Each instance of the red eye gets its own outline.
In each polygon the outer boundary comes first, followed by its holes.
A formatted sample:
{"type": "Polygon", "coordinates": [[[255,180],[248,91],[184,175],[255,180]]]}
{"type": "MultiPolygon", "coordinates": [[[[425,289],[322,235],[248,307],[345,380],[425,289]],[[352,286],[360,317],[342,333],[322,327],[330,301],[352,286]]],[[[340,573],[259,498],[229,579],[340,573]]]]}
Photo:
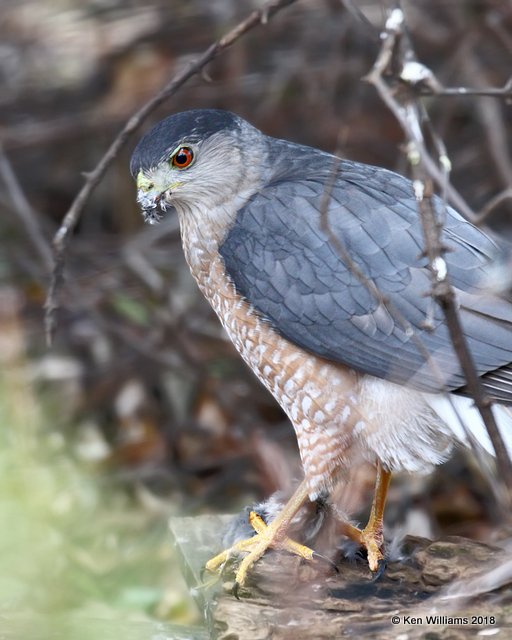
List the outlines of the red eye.
{"type": "Polygon", "coordinates": [[[188,147],[181,147],[175,154],[172,158],[171,162],[174,167],[181,169],[188,167],[192,163],[194,156],[193,151],[188,147]]]}

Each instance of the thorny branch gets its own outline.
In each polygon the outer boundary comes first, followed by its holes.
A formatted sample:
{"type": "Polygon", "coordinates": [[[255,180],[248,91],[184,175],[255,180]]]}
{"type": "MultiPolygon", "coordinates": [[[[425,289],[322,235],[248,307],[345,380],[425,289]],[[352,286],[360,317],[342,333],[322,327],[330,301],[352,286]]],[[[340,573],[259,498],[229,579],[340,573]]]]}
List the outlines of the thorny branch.
{"type": "Polygon", "coordinates": [[[392,92],[384,76],[393,77],[393,69],[398,69],[402,83],[404,79],[403,70],[406,64],[416,64],[418,70],[426,68],[415,62],[414,51],[404,35],[404,15],[398,6],[391,13],[387,21],[381,49],[373,68],[367,78],[375,87],[383,100],[401,124],[408,141],[408,157],[415,175],[415,188],[425,237],[425,253],[428,257],[433,282],[432,295],[443,310],[451,339],[465,377],[468,389],[482,417],[495,451],[499,473],[507,488],[512,492],[512,466],[492,412],[490,400],[486,395],[474,365],[473,359],[463,332],[455,299],[455,293],[450,283],[444,259],[445,248],[441,238],[442,225],[437,218],[431,197],[433,178],[450,195],[447,177],[451,165],[445,154],[439,157],[440,169],[428,153],[423,139],[420,109],[413,92],[403,92],[398,99],[392,92]]]}
{"type": "Polygon", "coordinates": [[[62,283],[66,250],[70,234],[76,225],[91,195],[122,148],[127,142],[132,134],[157,107],[173,95],[192,77],[202,72],[208,63],[212,61],[222,52],[231,46],[245,34],[260,24],[266,24],[268,20],[281,10],[296,2],[296,0],[270,0],[261,8],[253,12],[205,50],[199,57],[186,68],[173,77],[161,91],[139,109],[127,122],[93,170],[86,175],[85,183],[73,201],[53,239],[53,250],[54,266],[45,306],[45,329],[47,341],[51,345],[56,326],[56,312],[58,308],[57,296],[62,283]]]}

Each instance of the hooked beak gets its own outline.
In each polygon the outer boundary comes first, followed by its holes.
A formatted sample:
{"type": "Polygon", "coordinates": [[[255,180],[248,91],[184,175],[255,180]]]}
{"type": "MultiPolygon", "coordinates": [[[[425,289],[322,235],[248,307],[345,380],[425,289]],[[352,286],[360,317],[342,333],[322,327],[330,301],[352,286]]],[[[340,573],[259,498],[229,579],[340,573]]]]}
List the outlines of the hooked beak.
{"type": "Polygon", "coordinates": [[[150,224],[155,224],[159,222],[166,211],[170,206],[169,197],[172,192],[171,190],[179,185],[179,183],[172,184],[168,188],[162,189],[158,187],[141,171],[137,177],[137,201],[141,209],[144,221],[150,224]]]}
{"type": "Polygon", "coordinates": [[[149,191],[139,188],[137,194],[137,201],[141,208],[142,214],[145,222],[151,224],[157,224],[160,220],[167,207],[166,203],[164,199],[164,194],[154,190],[149,191]]]}

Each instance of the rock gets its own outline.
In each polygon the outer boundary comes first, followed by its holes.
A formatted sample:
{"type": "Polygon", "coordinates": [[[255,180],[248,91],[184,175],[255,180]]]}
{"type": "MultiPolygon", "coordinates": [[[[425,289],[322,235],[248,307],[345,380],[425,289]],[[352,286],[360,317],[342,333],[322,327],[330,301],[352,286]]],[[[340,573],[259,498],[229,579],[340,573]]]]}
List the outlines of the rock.
{"type": "Polygon", "coordinates": [[[512,624],[512,615],[503,605],[512,599],[511,591],[505,586],[491,594],[485,593],[471,600],[445,599],[446,588],[456,581],[468,580],[504,561],[508,556],[503,550],[464,538],[448,537],[435,541],[407,536],[403,542],[401,559],[389,563],[383,576],[375,581],[363,557],[351,561],[343,558],[338,563],[338,573],[333,572],[328,565],[317,562],[307,564],[287,554],[270,551],[254,567],[237,600],[232,593],[235,563],[229,563],[215,586],[199,589],[201,569],[205,561],[220,550],[220,532],[230,517],[203,516],[195,518],[172,519],[171,528],[183,560],[186,576],[200,607],[204,610],[211,636],[220,640],[256,640],[268,638],[275,640],[319,640],[352,636],[380,640],[410,640],[417,638],[436,640],[476,637],[479,632],[489,633],[494,638],[508,638],[506,625],[512,624]]]}

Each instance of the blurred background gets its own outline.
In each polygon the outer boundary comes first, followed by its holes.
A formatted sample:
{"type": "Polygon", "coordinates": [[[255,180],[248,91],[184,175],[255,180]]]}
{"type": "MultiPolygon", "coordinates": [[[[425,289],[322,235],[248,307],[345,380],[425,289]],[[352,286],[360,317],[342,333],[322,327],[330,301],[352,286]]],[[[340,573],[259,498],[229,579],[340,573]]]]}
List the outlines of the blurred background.
{"type": "MultiPolygon", "coordinates": [[[[295,435],[277,405],[242,363],[192,281],[182,255],[176,218],[155,227],[143,227],[127,165],[139,131],[105,176],[89,202],[68,248],[54,346],[46,347],[43,318],[51,262],[50,241],[81,185],[130,115],[219,36],[260,4],[257,0],[95,0],[1,0],[0,9],[0,465],[0,613],[5,638],[52,637],[59,619],[67,637],[80,637],[69,618],[199,623],[201,617],[189,600],[166,527],[169,516],[234,511],[301,477],[295,435]]],[[[407,173],[400,127],[364,79],[375,59],[387,5],[379,1],[301,0],[243,38],[151,116],[145,128],[167,114],[189,108],[209,107],[233,110],[269,134],[342,153],[346,157],[407,173]]],[[[403,3],[410,35],[418,56],[446,86],[502,87],[509,78],[512,55],[512,7],[507,0],[418,0],[403,3]]],[[[499,234],[512,240],[511,99],[428,97],[424,102],[453,163],[452,182],[472,208],[499,234]]],[[[461,534],[490,541],[499,527],[489,490],[470,455],[461,452],[429,478],[397,479],[390,494],[389,525],[419,535],[461,534]]],[[[373,484],[372,469],[357,469],[343,501],[356,518],[365,510],[373,484]]]]}

